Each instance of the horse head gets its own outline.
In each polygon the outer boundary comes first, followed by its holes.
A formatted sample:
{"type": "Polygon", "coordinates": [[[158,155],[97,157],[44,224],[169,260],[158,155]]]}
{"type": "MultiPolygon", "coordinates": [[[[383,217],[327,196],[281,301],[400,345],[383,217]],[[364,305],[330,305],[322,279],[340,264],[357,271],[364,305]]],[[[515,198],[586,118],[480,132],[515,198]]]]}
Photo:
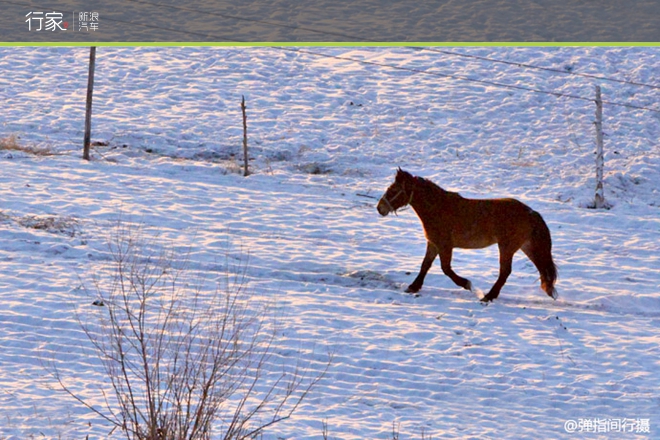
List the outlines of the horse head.
{"type": "Polygon", "coordinates": [[[395,212],[402,207],[408,205],[412,199],[412,185],[414,181],[414,176],[398,167],[395,180],[387,189],[377,204],[377,210],[381,216],[386,216],[391,212],[397,213],[395,212]]]}

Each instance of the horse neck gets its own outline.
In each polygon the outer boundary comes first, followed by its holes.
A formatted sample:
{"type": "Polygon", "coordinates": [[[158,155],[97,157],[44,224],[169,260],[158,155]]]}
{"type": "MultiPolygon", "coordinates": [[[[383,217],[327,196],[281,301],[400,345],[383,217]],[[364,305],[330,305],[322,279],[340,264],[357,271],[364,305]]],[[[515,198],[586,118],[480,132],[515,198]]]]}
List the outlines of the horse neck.
{"type": "Polygon", "coordinates": [[[448,196],[449,192],[434,184],[432,182],[420,179],[414,187],[410,205],[420,218],[425,217],[425,216],[444,202],[448,196]]]}

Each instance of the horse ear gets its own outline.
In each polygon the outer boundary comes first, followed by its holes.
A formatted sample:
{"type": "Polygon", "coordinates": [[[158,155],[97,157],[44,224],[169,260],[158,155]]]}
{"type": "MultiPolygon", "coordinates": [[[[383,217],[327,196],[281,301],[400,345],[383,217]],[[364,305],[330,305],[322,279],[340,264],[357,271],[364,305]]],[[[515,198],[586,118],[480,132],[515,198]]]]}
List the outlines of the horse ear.
{"type": "Polygon", "coordinates": [[[400,181],[405,178],[405,176],[406,172],[401,169],[401,167],[398,167],[397,170],[395,177],[395,181],[400,181]]]}
{"type": "Polygon", "coordinates": [[[406,171],[403,170],[399,167],[397,170],[397,178],[404,179],[408,179],[412,177],[412,175],[406,171]]]}

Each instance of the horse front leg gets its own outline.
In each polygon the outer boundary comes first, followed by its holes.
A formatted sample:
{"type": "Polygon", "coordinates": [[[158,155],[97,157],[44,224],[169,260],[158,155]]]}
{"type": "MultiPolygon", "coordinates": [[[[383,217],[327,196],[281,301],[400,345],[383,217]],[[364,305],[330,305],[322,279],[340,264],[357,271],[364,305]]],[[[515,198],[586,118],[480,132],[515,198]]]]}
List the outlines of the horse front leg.
{"type": "Polygon", "coordinates": [[[412,284],[409,285],[405,292],[410,293],[414,293],[418,292],[421,288],[423,284],[425,277],[432,265],[434,260],[438,254],[437,248],[431,242],[427,241],[426,253],[419,273],[415,279],[412,284]]]}
{"type": "Polygon", "coordinates": [[[447,276],[457,285],[467,290],[472,290],[472,286],[471,282],[467,279],[460,276],[455,273],[451,266],[451,263],[453,250],[451,247],[447,247],[440,250],[439,254],[441,262],[441,266],[443,273],[447,276]]]}

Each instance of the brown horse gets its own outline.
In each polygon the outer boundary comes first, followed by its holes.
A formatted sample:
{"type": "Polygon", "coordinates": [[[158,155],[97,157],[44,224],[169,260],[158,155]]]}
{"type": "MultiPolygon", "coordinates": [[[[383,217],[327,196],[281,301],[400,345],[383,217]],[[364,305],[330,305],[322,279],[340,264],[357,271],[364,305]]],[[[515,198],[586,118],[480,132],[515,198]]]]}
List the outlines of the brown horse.
{"type": "Polygon", "coordinates": [[[498,243],[500,268],[498,279],[482,301],[487,302],[496,299],[511,272],[513,256],[520,248],[534,264],[540,273],[541,287],[553,300],[558,297],[554,287],[557,277],[557,270],[552,258],[550,232],[541,215],[518,200],[509,198],[476,200],[465,198],[456,193],[447,191],[426,179],[414,176],[398,168],[394,183],[390,185],[378,203],[377,210],[383,217],[406,205],[410,205],[421,220],[427,241],[426,253],[419,274],[405,292],[418,292],[436,256],[439,256],[443,272],[457,285],[468,290],[472,290],[471,282],[455,273],[451,267],[452,252],[454,248],[479,249],[498,243]]]}

